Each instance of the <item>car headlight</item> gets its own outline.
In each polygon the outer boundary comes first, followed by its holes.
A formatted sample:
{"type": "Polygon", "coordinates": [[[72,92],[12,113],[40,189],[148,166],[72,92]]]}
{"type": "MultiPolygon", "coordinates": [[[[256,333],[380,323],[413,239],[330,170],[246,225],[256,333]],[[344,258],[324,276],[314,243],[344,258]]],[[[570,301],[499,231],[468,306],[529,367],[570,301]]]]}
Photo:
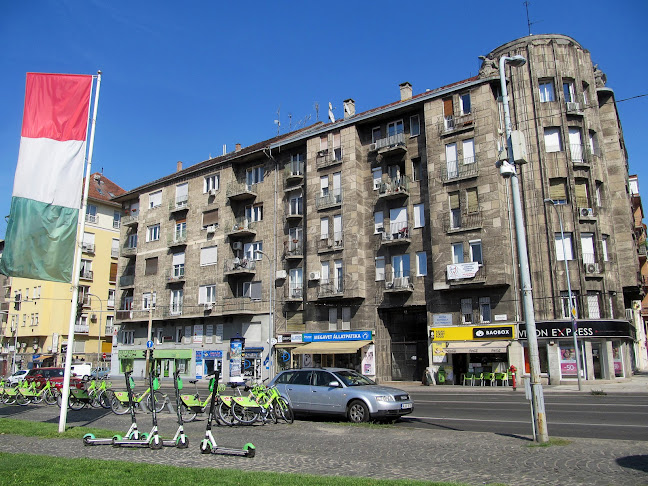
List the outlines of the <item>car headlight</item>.
{"type": "Polygon", "coordinates": [[[375,397],[377,401],[386,402],[394,402],[395,400],[393,396],[389,395],[385,395],[383,396],[377,396],[375,397]]]}

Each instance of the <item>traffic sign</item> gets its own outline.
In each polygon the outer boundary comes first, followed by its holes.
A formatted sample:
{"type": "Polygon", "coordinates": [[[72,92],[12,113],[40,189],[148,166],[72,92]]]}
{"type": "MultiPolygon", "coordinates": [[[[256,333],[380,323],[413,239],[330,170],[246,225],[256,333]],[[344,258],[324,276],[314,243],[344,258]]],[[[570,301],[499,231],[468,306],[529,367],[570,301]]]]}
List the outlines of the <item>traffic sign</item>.
{"type": "Polygon", "coordinates": [[[102,358],[103,356],[104,361],[105,360],[107,356],[106,353],[103,353],[102,358]]]}
{"type": "Polygon", "coordinates": [[[152,340],[148,340],[146,344],[147,348],[149,349],[153,348],[153,342],[152,340]]]}

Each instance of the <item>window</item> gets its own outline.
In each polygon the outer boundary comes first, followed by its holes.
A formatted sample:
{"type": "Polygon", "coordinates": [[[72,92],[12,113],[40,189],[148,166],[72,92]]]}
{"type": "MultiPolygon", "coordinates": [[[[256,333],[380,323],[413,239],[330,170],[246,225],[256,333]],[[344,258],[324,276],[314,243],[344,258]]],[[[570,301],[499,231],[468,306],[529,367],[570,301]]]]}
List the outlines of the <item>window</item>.
{"type": "Polygon", "coordinates": [[[380,233],[384,231],[384,213],[381,211],[379,211],[374,213],[374,234],[376,234],[380,233]]]}
{"type": "Polygon", "coordinates": [[[213,174],[205,177],[204,176],[203,193],[207,193],[210,191],[218,191],[220,187],[220,174],[213,174]]]}
{"type": "Polygon", "coordinates": [[[582,260],[584,264],[591,264],[596,263],[596,258],[594,244],[594,237],[593,233],[581,233],[581,248],[582,260]]]}
{"type": "Polygon", "coordinates": [[[569,103],[572,102],[576,102],[576,98],[574,81],[565,79],[563,82],[563,91],[565,102],[569,103]]]}
{"type": "Polygon", "coordinates": [[[329,192],[329,180],[328,176],[322,176],[320,179],[320,194],[323,198],[324,197],[328,196],[329,192]]]}
{"type": "Polygon", "coordinates": [[[475,163],[475,158],[474,139],[470,138],[462,141],[463,164],[466,165],[475,163]]]}
{"type": "Polygon", "coordinates": [[[451,229],[461,228],[461,215],[460,198],[460,194],[458,191],[449,194],[450,214],[450,225],[451,229]]]}
{"type": "Polygon", "coordinates": [[[410,117],[410,136],[412,137],[420,135],[420,126],[419,115],[415,115],[410,117]]]}
{"type": "Polygon", "coordinates": [[[561,135],[559,127],[545,127],[544,131],[544,135],[545,151],[549,153],[558,152],[563,151],[561,135]]]}
{"type": "Polygon", "coordinates": [[[119,256],[119,239],[115,238],[112,239],[111,248],[111,257],[115,257],[115,258],[119,256]]]}
{"type": "Polygon", "coordinates": [[[591,319],[601,319],[600,308],[600,303],[599,292],[593,291],[587,291],[587,299],[588,317],[591,319]]]}
{"type": "Polygon", "coordinates": [[[424,204],[418,204],[414,205],[414,227],[417,228],[423,227],[425,225],[424,208],[424,204]]]}
{"type": "Polygon", "coordinates": [[[587,107],[587,106],[589,102],[589,84],[583,81],[582,86],[582,96],[585,107],[587,107]]]}
{"type": "Polygon", "coordinates": [[[201,248],[200,255],[200,266],[204,266],[213,265],[217,264],[217,246],[211,246],[207,247],[201,248]]]}
{"type": "Polygon", "coordinates": [[[320,151],[322,151],[323,152],[328,150],[328,135],[326,134],[320,136],[320,151]]]}
{"type": "Polygon", "coordinates": [[[464,93],[459,95],[459,96],[461,115],[466,115],[471,113],[471,100],[470,93],[464,93]]]}
{"type": "Polygon", "coordinates": [[[567,203],[566,187],[566,183],[565,179],[550,179],[550,184],[549,193],[550,197],[554,202],[563,203],[567,203]]]}
{"type": "Polygon", "coordinates": [[[185,206],[188,200],[188,183],[183,183],[176,186],[175,203],[176,207],[185,206]]]}
{"type": "Polygon", "coordinates": [[[82,259],[81,261],[80,274],[82,278],[91,279],[92,279],[92,261],[90,260],[82,259]]]}
{"type": "Polygon", "coordinates": [[[182,220],[177,220],[175,224],[174,237],[174,241],[181,241],[185,239],[187,235],[186,232],[186,219],[180,219],[182,220]]]}
{"type": "Polygon", "coordinates": [[[381,128],[380,127],[376,127],[372,129],[372,143],[375,143],[382,138],[381,132],[381,128]]]}
{"type": "Polygon", "coordinates": [[[109,289],[108,292],[107,303],[107,307],[110,308],[114,308],[115,304],[115,289],[109,289]]]}
{"type": "Polygon", "coordinates": [[[400,208],[396,208],[390,209],[390,228],[389,233],[393,236],[391,237],[395,239],[403,237],[408,237],[409,232],[408,229],[408,222],[407,207],[402,207],[400,208]]]}
{"type": "Polygon", "coordinates": [[[376,281],[384,281],[385,279],[385,258],[382,256],[380,256],[375,258],[376,273],[375,278],[376,281]]]}
{"type": "Polygon", "coordinates": [[[33,298],[36,299],[40,298],[41,294],[41,286],[36,286],[35,288],[34,286],[33,298]]]}
{"type": "Polygon", "coordinates": [[[463,242],[459,243],[456,243],[452,244],[452,262],[453,264],[464,263],[463,242]]]}
{"type": "Polygon", "coordinates": [[[183,308],[183,289],[176,289],[171,291],[170,306],[170,311],[171,315],[181,315],[183,308]]]}
{"type": "Polygon", "coordinates": [[[381,187],[382,179],[382,169],[380,168],[374,168],[372,170],[373,186],[373,190],[377,190],[381,187]]]}
{"type": "Polygon", "coordinates": [[[482,249],[482,245],[481,240],[474,240],[470,241],[469,240],[470,256],[471,262],[477,262],[481,265],[483,264],[482,249]]]}
{"type": "Polygon", "coordinates": [[[160,224],[154,224],[156,225],[148,226],[147,228],[146,242],[156,241],[160,239],[160,224]]]}
{"type": "Polygon", "coordinates": [[[575,179],[575,201],[578,208],[590,208],[588,190],[588,183],[586,179],[575,179]]]}
{"type": "Polygon", "coordinates": [[[218,226],[219,222],[219,217],[218,208],[213,210],[203,212],[202,219],[202,227],[205,228],[209,226],[218,226]]]}
{"type": "Polygon", "coordinates": [[[143,310],[154,309],[156,308],[156,292],[148,292],[142,294],[142,308],[143,310]]]}
{"type": "Polygon", "coordinates": [[[257,204],[253,205],[245,206],[245,215],[247,222],[257,222],[263,220],[263,204],[257,204]]]}
{"type": "Polygon", "coordinates": [[[216,302],[216,285],[210,284],[212,285],[205,285],[199,287],[199,295],[198,304],[212,304],[216,302]]]}
{"type": "Polygon", "coordinates": [[[97,223],[97,206],[90,204],[87,205],[86,214],[86,221],[93,223],[97,223]]]}
{"type": "Polygon", "coordinates": [[[246,181],[249,186],[259,183],[263,182],[264,178],[264,167],[261,166],[250,169],[246,172],[246,181]]]}
{"type": "Polygon", "coordinates": [[[156,275],[158,270],[158,257],[153,257],[151,258],[146,258],[145,261],[145,275],[156,275]]]}
{"type": "Polygon", "coordinates": [[[117,280],[118,265],[117,262],[111,262],[110,264],[109,277],[109,282],[116,282],[117,280]]]}
{"type": "Polygon", "coordinates": [[[155,208],[161,206],[162,198],[162,191],[160,190],[149,194],[149,207],[150,209],[155,208]]]}
{"type": "Polygon", "coordinates": [[[598,136],[596,132],[592,130],[589,130],[588,136],[589,148],[591,152],[592,155],[596,156],[600,156],[600,149],[599,145],[598,136]]]}
{"type": "Polygon", "coordinates": [[[564,251],[563,248],[563,239],[561,233],[555,233],[555,245],[556,257],[557,261],[569,261],[573,260],[573,252],[572,237],[572,233],[564,233],[564,251]]]}
{"type": "Polygon", "coordinates": [[[540,102],[550,102],[555,101],[555,96],[554,85],[553,80],[539,80],[539,86],[540,102]]]}
{"type": "Polygon", "coordinates": [[[323,240],[328,239],[329,235],[329,218],[325,217],[320,219],[320,239],[323,240]]]}
{"type": "Polygon", "coordinates": [[[351,328],[351,308],[349,307],[342,307],[342,330],[350,330],[351,328]]]}
{"type": "Polygon", "coordinates": [[[263,246],[262,242],[254,242],[252,243],[246,243],[244,246],[244,257],[251,261],[256,260],[261,260],[263,257],[263,253],[258,253],[263,251],[263,246]]]}
{"type": "Polygon", "coordinates": [[[472,300],[470,297],[465,299],[461,299],[461,304],[462,324],[468,324],[472,323],[473,319],[472,300]]]}
{"type": "Polygon", "coordinates": [[[185,252],[174,253],[172,258],[173,272],[173,278],[180,278],[184,277],[185,263],[185,252]]]}
{"type": "Polygon", "coordinates": [[[569,141],[571,158],[572,162],[579,163],[584,163],[583,152],[583,147],[580,127],[569,127],[568,130],[569,141]]]}
{"type": "Polygon", "coordinates": [[[475,187],[466,189],[466,213],[474,213],[479,212],[479,207],[477,187],[475,187]]]}
{"type": "Polygon", "coordinates": [[[303,198],[300,192],[300,194],[290,197],[289,204],[289,215],[295,215],[293,216],[303,215],[303,198]]]}
{"type": "Polygon", "coordinates": [[[334,159],[337,161],[343,160],[342,159],[341,136],[340,132],[332,133],[333,137],[333,141],[334,159]]]}
{"type": "Polygon", "coordinates": [[[299,268],[290,269],[289,274],[289,298],[301,299],[303,296],[303,272],[302,268],[298,267],[299,268]]]}
{"type": "Polygon", "coordinates": [[[292,154],[290,157],[290,173],[293,175],[303,175],[304,167],[304,162],[305,158],[303,154],[292,154]]]}
{"type": "Polygon", "coordinates": [[[427,276],[427,256],[426,252],[416,252],[416,271],[417,276],[427,276]]]}
{"type": "Polygon", "coordinates": [[[491,323],[491,306],[490,297],[479,297],[479,301],[480,323],[491,323]]]}
{"type": "Polygon", "coordinates": [[[338,312],[337,308],[330,308],[328,311],[328,329],[329,331],[333,331],[337,330],[337,316],[338,312]]]}
{"type": "Polygon", "coordinates": [[[444,128],[446,131],[454,129],[454,118],[453,120],[454,112],[453,101],[451,97],[443,100],[443,108],[444,124],[444,128]]]}
{"type": "Polygon", "coordinates": [[[445,147],[447,178],[454,178],[458,177],[457,152],[457,146],[455,142],[450,144],[446,144],[445,147]]]}
{"type": "Polygon", "coordinates": [[[394,255],[392,258],[392,269],[394,278],[405,277],[410,277],[410,255],[406,253],[401,255],[394,255]]]}
{"type": "Polygon", "coordinates": [[[117,211],[114,211],[113,214],[113,228],[118,229],[120,228],[121,222],[121,212],[117,211]]]}
{"type": "Polygon", "coordinates": [[[602,207],[602,198],[603,186],[602,182],[598,181],[596,181],[595,191],[595,195],[597,207],[602,207]]]}
{"type": "Polygon", "coordinates": [[[403,122],[402,120],[397,120],[399,121],[392,122],[387,125],[387,136],[389,137],[396,136],[396,135],[404,133],[404,129],[403,122]]]}
{"type": "Polygon", "coordinates": [[[134,330],[123,330],[122,333],[122,344],[126,345],[130,345],[134,344],[134,330]]]}
{"type": "Polygon", "coordinates": [[[608,248],[609,236],[607,235],[602,235],[601,243],[602,255],[603,261],[605,262],[609,261],[608,248]]]}
{"type": "Polygon", "coordinates": [[[107,316],[106,318],[105,331],[105,335],[109,336],[113,334],[114,324],[114,316],[107,316]]]}
{"type": "Polygon", "coordinates": [[[422,166],[421,159],[419,158],[415,158],[413,159],[412,160],[412,180],[415,181],[420,181],[422,178],[422,166]]]}
{"type": "Polygon", "coordinates": [[[126,243],[125,248],[129,249],[133,249],[137,247],[137,235],[138,234],[135,233],[128,235],[126,239],[126,243]]]}
{"type": "Polygon", "coordinates": [[[243,282],[243,296],[251,299],[252,300],[257,301],[261,300],[261,281],[255,282],[243,282]]]}

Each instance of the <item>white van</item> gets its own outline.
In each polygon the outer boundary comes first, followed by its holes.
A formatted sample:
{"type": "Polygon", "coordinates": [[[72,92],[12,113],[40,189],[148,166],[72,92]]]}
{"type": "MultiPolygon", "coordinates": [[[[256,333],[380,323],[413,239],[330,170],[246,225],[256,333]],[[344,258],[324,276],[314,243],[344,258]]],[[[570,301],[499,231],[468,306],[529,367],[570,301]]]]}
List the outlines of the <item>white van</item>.
{"type": "Polygon", "coordinates": [[[92,363],[79,363],[77,364],[71,364],[71,372],[77,375],[77,377],[86,380],[90,377],[92,369],[92,363]]]}

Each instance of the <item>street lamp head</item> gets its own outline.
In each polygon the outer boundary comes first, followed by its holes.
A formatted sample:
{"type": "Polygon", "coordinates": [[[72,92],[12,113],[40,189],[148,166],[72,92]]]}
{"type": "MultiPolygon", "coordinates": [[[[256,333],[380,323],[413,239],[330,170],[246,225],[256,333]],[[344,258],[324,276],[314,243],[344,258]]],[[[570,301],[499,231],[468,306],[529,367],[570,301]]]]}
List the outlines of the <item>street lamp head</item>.
{"type": "Polygon", "coordinates": [[[525,64],[527,59],[520,55],[516,55],[514,56],[508,57],[508,56],[504,58],[505,62],[511,65],[512,66],[519,67],[525,64]]]}

